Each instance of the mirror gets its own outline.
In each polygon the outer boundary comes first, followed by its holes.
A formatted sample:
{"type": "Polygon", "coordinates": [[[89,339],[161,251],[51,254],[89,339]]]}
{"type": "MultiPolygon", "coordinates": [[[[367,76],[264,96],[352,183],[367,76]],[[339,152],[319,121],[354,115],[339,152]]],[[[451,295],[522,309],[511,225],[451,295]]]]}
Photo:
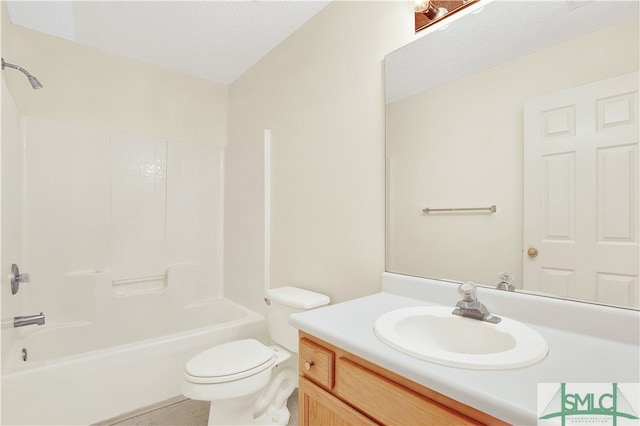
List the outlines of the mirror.
{"type": "Polygon", "coordinates": [[[555,296],[639,309],[639,212],[638,85],[639,41],[638,1],[492,1],[482,0],[451,18],[444,27],[432,26],[421,37],[386,57],[387,228],[386,271],[409,275],[457,281],[470,280],[496,288],[500,274],[507,273],[518,291],[555,296]]]}

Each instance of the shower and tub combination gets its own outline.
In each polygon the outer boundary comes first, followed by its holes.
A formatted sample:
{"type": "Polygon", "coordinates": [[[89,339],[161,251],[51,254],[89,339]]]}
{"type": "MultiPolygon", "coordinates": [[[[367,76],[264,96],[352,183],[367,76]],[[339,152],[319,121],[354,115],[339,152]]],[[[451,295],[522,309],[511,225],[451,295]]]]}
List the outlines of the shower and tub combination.
{"type": "Polygon", "coordinates": [[[223,148],[127,133],[120,131],[24,116],[4,106],[10,96],[3,81],[3,134],[2,153],[3,239],[2,264],[7,276],[12,262],[30,274],[21,274],[16,265],[14,276],[16,291],[13,295],[3,276],[2,367],[2,424],[91,424],[180,395],[184,368],[188,360],[207,348],[236,339],[255,339],[266,342],[267,333],[265,317],[224,298],[222,276],[223,148]],[[5,215],[5,205],[16,208],[5,215]],[[17,123],[11,134],[8,123],[17,123]]]}

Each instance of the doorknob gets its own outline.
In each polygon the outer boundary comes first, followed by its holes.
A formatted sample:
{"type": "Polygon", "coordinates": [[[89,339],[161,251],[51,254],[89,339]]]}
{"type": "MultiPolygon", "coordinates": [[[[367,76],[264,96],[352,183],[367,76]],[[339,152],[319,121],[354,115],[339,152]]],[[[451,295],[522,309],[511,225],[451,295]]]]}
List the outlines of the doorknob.
{"type": "Polygon", "coordinates": [[[528,256],[532,258],[536,257],[537,256],[539,252],[538,251],[535,247],[530,247],[527,251],[528,256]]]}

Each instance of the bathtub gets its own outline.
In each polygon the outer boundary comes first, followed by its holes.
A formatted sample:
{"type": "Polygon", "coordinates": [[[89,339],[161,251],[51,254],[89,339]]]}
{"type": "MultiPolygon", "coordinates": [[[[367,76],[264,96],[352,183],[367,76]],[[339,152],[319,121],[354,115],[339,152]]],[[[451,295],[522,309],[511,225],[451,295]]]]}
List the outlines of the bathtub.
{"type": "MultiPolygon", "coordinates": [[[[264,342],[267,334],[264,317],[226,299],[217,299],[186,306],[177,318],[155,318],[162,322],[163,335],[143,337],[144,328],[137,323],[122,323],[120,333],[106,332],[99,328],[99,324],[87,322],[49,323],[40,327],[26,327],[19,340],[14,345],[2,376],[2,404],[1,423],[8,425],[72,425],[91,424],[180,395],[180,387],[184,365],[189,358],[208,347],[238,338],[255,338],[264,342]],[[23,348],[26,352],[26,362],[23,358],[23,348]]],[[[150,318],[141,318],[142,323],[150,318]]]]}

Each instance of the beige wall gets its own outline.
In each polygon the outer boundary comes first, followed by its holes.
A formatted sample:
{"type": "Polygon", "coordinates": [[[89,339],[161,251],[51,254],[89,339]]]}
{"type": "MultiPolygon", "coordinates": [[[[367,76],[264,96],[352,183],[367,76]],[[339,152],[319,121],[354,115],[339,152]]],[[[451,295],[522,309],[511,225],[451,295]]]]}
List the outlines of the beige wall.
{"type": "Polygon", "coordinates": [[[387,106],[388,155],[390,159],[390,189],[391,193],[389,270],[419,276],[496,283],[498,272],[510,272],[522,286],[523,184],[523,121],[522,106],[526,99],[635,71],[639,64],[638,19],[632,19],[603,30],[581,37],[418,94],[387,106]],[[421,208],[481,206],[497,204],[498,212],[493,215],[423,216],[421,208]]]}
{"type": "Polygon", "coordinates": [[[383,56],[414,38],[411,2],[333,2],[230,86],[225,223],[225,286],[228,295],[255,309],[261,309],[264,283],[263,164],[263,129],[272,129],[270,286],[295,285],[325,293],[338,302],[378,291],[384,266],[384,93],[383,56]]]}
{"type": "Polygon", "coordinates": [[[127,131],[133,133],[191,142],[225,146],[227,138],[227,86],[162,68],[8,23],[8,19],[3,19],[3,56],[7,62],[22,66],[38,78],[45,87],[39,90],[33,90],[23,75],[15,70],[4,70],[3,75],[22,115],[127,131]]]}

